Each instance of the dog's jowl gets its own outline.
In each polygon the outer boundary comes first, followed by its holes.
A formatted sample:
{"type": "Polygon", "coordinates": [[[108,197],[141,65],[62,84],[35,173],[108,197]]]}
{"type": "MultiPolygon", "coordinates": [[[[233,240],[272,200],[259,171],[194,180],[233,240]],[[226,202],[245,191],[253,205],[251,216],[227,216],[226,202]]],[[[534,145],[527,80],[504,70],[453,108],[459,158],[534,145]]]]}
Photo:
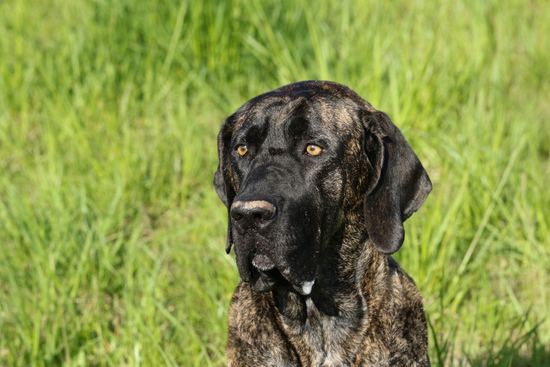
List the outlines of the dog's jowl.
{"type": "Polygon", "coordinates": [[[429,177],[402,134],[385,113],[378,111],[348,87],[332,82],[307,81],[288,85],[251,99],[224,121],[218,137],[219,165],[214,181],[216,190],[228,211],[227,253],[233,247],[241,280],[232,299],[229,312],[227,355],[229,366],[429,366],[427,351],[428,335],[421,297],[413,281],[390,255],[400,248],[404,239],[403,222],[419,209],[431,190],[429,177]]]}

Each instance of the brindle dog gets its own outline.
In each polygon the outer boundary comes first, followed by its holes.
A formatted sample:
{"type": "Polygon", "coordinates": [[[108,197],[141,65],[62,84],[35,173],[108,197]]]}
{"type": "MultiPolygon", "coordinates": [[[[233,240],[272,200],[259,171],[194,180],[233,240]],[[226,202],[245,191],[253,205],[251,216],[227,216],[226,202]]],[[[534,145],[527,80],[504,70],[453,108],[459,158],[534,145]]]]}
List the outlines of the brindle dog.
{"type": "Polygon", "coordinates": [[[390,255],[400,248],[404,239],[403,222],[419,209],[431,190],[429,177],[400,131],[383,112],[378,111],[348,87],[332,82],[306,81],[291,84],[251,99],[224,121],[218,137],[219,166],[214,179],[216,191],[228,209],[229,223],[226,250],[228,254],[233,244],[241,280],[232,299],[229,312],[227,356],[229,366],[427,366],[430,362],[427,353],[428,335],[421,296],[412,280],[390,255]]]}

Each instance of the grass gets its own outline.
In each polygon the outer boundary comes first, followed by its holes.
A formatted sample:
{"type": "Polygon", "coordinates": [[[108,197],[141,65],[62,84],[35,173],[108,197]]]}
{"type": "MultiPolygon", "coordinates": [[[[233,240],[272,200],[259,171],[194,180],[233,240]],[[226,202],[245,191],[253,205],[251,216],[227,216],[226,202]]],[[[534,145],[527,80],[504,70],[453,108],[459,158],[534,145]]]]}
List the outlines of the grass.
{"type": "Polygon", "coordinates": [[[210,184],[217,164],[215,140],[221,121],[249,98],[292,81],[325,78],[349,85],[376,107],[388,113],[405,134],[431,176],[435,188],[423,208],[406,223],[406,242],[396,257],[423,293],[430,326],[430,354],[434,366],[547,366],[550,362],[550,111],[548,100],[550,93],[550,3],[542,0],[458,1],[451,2],[350,0],[321,2],[236,0],[212,2],[197,1],[53,1],[6,0],[0,3],[0,366],[155,366],[223,366],[228,302],[239,277],[232,257],[225,255],[226,212],[210,184]]]}

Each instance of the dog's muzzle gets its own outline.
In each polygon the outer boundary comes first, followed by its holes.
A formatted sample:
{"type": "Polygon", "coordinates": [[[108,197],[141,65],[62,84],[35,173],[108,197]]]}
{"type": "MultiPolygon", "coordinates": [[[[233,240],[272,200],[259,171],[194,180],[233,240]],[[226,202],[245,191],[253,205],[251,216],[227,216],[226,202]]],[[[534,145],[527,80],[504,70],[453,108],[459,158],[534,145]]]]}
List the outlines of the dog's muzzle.
{"type": "MultiPolygon", "coordinates": [[[[277,282],[289,282],[296,291],[304,296],[311,293],[314,282],[309,275],[306,281],[300,277],[296,280],[291,271],[291,267],[288,262],[288,248],[277,244],[273,237],[279,232],[276,224],[279,212],[275,203],[264,199],[242,200],[236,199],[231,206],[230,213],[236,231],[241,237],[239,241],[235,243],[235,250],[239,271],[243,280],[251,285],[255,291],[267,291],[277,282]]],[[[297,263],[292,267],[296,269],[302,264],[297,263]]]]}
{"type": "MultiPolygon", "coordinates": [[[[244,201],[236,201],[232,204],[230,214],[234,221],[236,230],[242,235],[248,232],[256,232],[260,234],[264,234],[270,225],[275,221],[277,210],[275,205],[265,200],[258,200],[244,201]]],[[[260,271],[268,271],[276,267],[273,261],[264,253],[255,248],[251,261],[253,266],[260,271]]]]}

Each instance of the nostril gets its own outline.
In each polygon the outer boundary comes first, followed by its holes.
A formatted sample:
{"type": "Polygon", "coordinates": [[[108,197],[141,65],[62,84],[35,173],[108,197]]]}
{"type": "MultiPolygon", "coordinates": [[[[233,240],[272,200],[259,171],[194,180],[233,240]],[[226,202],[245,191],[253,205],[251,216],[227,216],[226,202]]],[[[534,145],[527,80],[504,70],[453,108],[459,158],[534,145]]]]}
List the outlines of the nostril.
{"type": "Polygon", "coordinates": [[[264,224],[266,222],[266,218],[261,214],[255,214],[254,219],[256,223],[260,224],[264,224]]]}
{"type": "Polygon", "coordinates": [[[243,218],[243,216],[242,215],[238,213],[233,213],[232,211],[231,216],[232,218],[237,221],[241,221],[243,218]]]}

